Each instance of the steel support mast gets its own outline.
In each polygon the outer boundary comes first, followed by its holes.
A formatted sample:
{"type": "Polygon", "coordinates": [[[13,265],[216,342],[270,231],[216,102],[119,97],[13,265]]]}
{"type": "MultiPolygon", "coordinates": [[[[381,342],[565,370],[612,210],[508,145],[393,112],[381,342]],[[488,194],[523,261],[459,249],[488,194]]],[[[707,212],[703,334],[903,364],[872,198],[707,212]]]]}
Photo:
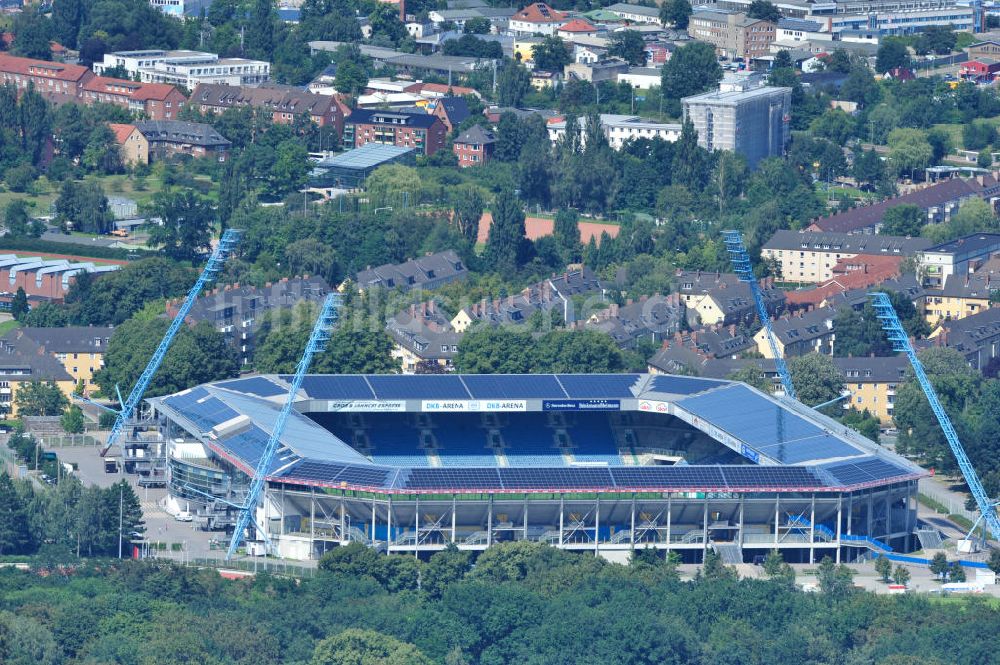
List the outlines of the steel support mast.
{"type": "Polygon", "coordinates": [[[797,399],[790,373],[775,340],[769,315],[758,283],[753,273],[751,261],[743,243],[742,235],[739,231],[728,230],[723,232],[725,244],[735,273],[741,281],[747,283],[749,287],[756,306],[759,318],[767,338],[774,358],[775,366],[780,378],[786,397],[797,399]]]}
{"type": "Polygon", "coordinates": [[[155,374],[159,368],[176,335],[205,285],[217,277],[229,256],[238,243],[243,231],[238,229],[227,229],[223,234],[216,248],[210,256],[206,265],[198,279],[189,291],[177,314],[172,321],[167,331],[129,395],[122,404],[112,428],[106,445],[101,452],[101,457],[105,456],[110,448],[114,445],[134,413],[155,374]]]}
{"type": "Polygon", "coordinates": [[[994,538],[1000,538],[1000,520],[997,516],[994,503],[989,498],[971,462],[968,457],[948,415],[941,404],[931,383],[887,294],[877,292],[868,294],[876,313],[894,350],[905,353],[926,396],[974,498],[980,513],[980,517],[986,524],[994,538]]]}
{"type": "Polygon", "coordinates": [[[339,295],[331,293],[327,295],[301,358],[296,368],[285,402],[274,423],[271,433],[256,467],[233,533],[226,556],[227,561],[234,555],[242,541],[244,533],[252,521],[266,482],[266,478],[278,449],[280,438],[287,420],[290,415],[302,383],[315,354],[324,351],[330,338],[330,332],[335,322],[341,299],[339,295]]]}

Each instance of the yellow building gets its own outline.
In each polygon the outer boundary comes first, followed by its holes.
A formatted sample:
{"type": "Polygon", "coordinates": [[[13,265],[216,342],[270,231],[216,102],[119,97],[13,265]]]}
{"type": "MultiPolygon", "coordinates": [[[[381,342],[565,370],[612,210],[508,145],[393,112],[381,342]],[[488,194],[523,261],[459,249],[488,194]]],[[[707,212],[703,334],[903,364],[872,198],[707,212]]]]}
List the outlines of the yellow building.
{"type": "Polygon", "coordinates": [[[138,129],[135,125],[129,124],[109,123],[109,127],[114,135],[117,143],[120,147],[123,162],[127,165],[145,164],[149,163],[149,141],[138,129]]]}
{"type": "MultiPolygon", "coordinates": [[[[718,324],[726,325],[748,323],[756,317],[756,309],[749,286],[739,281],[735,274],[728,273],[693,271],[678,271],[675,275],[677,290],[688,311],[697,313],[697,321],[691,321],[693,317],[689,314],[689,322],[707,326],[718,324]]],[[[772,288],[771,284],[764,282],[761,287],[767,309],[773,316],[784,310],[785,296],[782,291],[772,288]]]]}
{"type": "MultiPolygon", "coordinates": [[[[781,317],[772,322],[775,342],[782,357],[800,356],[812,352],[816,352],[827,355],[832,355],[835,336],[833,322],[837,312],[832,308],[819,308],[797,315],[781,317]]],[[[765,329],[761,328],[754,337],[757,348],[764,358],[773,359],[774,357],[765,329]]]]}
{"type": "Polygon", "coordinates": [[[932,245],[927,239],[876,235],[779,230],[761,248],[761,259],[772,261],[779,267],[781,279],[792,282],[813,283],[826,282],[835,276],[833,270],[839,260],[853,258],[860,255],[910,257],[932,245]]]}
{"type": "Polygon", "coordinates": [[[834,363],[843,375],[846,387],[851,393],[849,400],[844,400],[844,408],[852,408],[859,411],[867,411],[877,418],[883,426],[893,426],[893,410],[897,386],[901,383],[909,365],[907,359],[903,356],[884,357],[834,358],[834,363]]]}
{"type": "Polygon", "coordinates": [[[104,367],[104,354],[113,331],[112,327],[73,326],[60,328],[23,328],[18,330],[22,337],[31,340],[45,353],[55,358],[71,378],[74,386],[82,381],[86,395],[96,389],[93,379],[95,373],[104,367]]]}
{"type": "Polygon", "coordinates": [[[17,417],[17,396],[23,387],[34,382],[53,382],[68,399],[77,384],[57,360],[19,330],[15,330],[0,339],[0,412],[6,417],[17,417]]]}
{"type": "Polygon", "coordinates": [[[924,308],[925,318],[932,327],[945,320],[958,320],[981,312],[991,307],[990,299],[993,291],[1000,290],[1000,280],[994,283],[990,274],[973,273],[961,275],[957,274],[949,275],[941,289],[927,289],[925,297],[924,308]]]}
{"type": "Polygon", "coordinates": [[[515,38],[512,55],[513,58],[523,63],[527,63],[533,61],[533,51],[535,47],[542,42],[542,38],[527,36],[515,38]]]}

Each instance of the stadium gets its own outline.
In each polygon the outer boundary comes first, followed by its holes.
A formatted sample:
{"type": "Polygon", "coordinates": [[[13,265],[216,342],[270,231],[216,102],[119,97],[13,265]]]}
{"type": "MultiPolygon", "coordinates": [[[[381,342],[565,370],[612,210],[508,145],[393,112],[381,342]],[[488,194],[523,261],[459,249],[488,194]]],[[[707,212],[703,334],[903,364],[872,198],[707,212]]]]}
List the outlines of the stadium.
{"type": "MultiPolygon", "coordinates": [[[[845,563],[875,550],[909,551],[915,548],[917,481],[925,472],[835,421],[794,401],[773,397],[741,383],[682,376],[642,374],[570,375],[308,375],[304,381],[267,478],[266,492],[256,522],[268,532],[248,535],[248,548],[291,559],[317,558],[329,549],[357,541],[384,551],[427,556],[453,543],[462,550],[482,550],[497,542],[527,539],[624,561],[635,547],[675,551],[684,562],[700,562],[709,548],[730,563],[749,562],[777,547],[790,562],[814,562],[827,555],[845,563]]],[[[231,529],[247,487],[289,388],[289,375],[263,375],[211,383],[168,396],[149,399],[159,434],[167,441],[168,487],[173,501],[191,511],[202,528],[231,529]]]]}

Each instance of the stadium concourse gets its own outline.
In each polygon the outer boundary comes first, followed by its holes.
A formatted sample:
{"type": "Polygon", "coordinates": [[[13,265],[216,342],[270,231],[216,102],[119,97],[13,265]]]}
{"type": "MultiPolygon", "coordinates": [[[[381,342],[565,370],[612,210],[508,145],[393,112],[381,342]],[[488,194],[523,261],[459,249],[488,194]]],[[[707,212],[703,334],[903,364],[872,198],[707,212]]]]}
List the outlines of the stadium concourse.
{"type": "MultiPolygon", "coordinates": [[[[329,549],[357,540],[384,551],[428,554],[454,543],[461,549],[481,550],[496,542],[526,539],[624,561],[635,546],[670,549],[689,562],[698,562],[711,547],[728,562],[748,561],[777,547],[791,562],[813,562],[827,554],[845,562],[873,550],[907,551],[915,547],[917,481],[923,470],[832,420],[794,401],[769,396],[742,383],[680,376],[639,374],[574,375],[309,375],[305,380],[272,467],[256,524],[268,530],[269,554],[292,559],[316,558],[329,549]]],[[[151,400],[159,435],[167,442],[169,491],[205,529],[231,528],[239,504],[288,389],[287,376],[269,374],[213,383],[151,400]]],[[[263,534],[255,533],[247,541],[264,543],[263,534]]]]}

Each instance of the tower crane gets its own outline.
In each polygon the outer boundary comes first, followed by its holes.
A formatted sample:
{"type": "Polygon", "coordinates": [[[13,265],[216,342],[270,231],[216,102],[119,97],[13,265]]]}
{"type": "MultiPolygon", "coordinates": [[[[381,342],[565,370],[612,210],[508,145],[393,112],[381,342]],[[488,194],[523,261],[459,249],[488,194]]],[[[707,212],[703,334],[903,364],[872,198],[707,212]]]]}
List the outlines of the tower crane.
{"type": "Polygon", "coordinates": [[[973,496],[980,514],[965,540],[969,540],[980,522],[984,522],[994,538],[1000,538],[1000,520],[996,512],[997,503],[990,500],[954,428],[950,418],[942,406],[932,385],[887,294],[880,292],[868,294],[877,315],[887,336],[895,351],[905,353],[909,360],[919,383],[926,397],[973,496]]]}
{"type": "Polygon", "coordinates": [[[216,248],[211,254],[205,267],[195,283],[188,292],[184,301],[135,385],[125,401],[119,397],[121,406],[111,430],[106,444],[101,453],[102,458],[117,441],[134,413],[156,372],[162,363],[175,337],[201,291],[207,283],[215,279],[222,269],[227,259],[238,244],[243,232],[238,229],[227,229],[222,235],[216,248]]]}
{"type": "MultiPolygon", "coordinates": [[[[272,430],[254,472],[232,536],[226,556],[227,561],[235,554],[252,520],[263,491],[268,473],[278,449],[281,436],[305,376],[315,354],[324,351],[330,338],[330,332],[337,318],[337,313],[342,301],[340,295],[331,293],[327,295],[291,381],[291,385],[283,406],[275,420],[272,430]]],[[[266,535],[266,529],[261,529],[261,533],[266,535]]]]}
{"type": "Polygon", "coordinates": [[[750,259],[743,242],[742,235],[739,231],[728,230],[723,232],[726,247],[735,272],[740,281],[747,283],[749,287],[758,312],[758,316],[763,327],[773,355],[776,369],[778,373],[786,396],[792,399],[797,399],[790,373],[779,349],[772,329],[769,315],[758,283],[754,275],[750,259]]]}

